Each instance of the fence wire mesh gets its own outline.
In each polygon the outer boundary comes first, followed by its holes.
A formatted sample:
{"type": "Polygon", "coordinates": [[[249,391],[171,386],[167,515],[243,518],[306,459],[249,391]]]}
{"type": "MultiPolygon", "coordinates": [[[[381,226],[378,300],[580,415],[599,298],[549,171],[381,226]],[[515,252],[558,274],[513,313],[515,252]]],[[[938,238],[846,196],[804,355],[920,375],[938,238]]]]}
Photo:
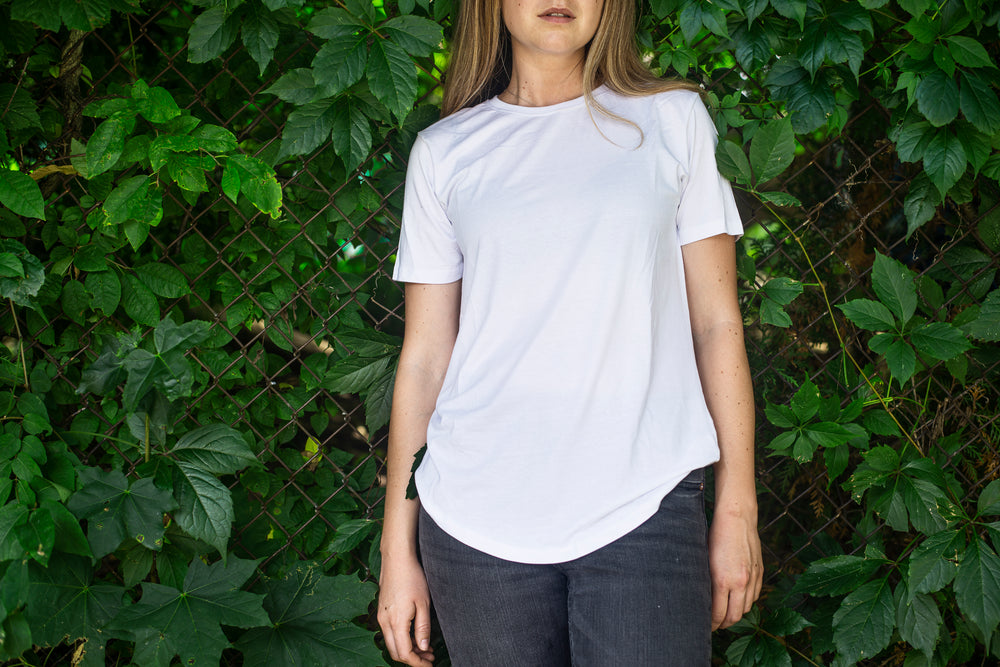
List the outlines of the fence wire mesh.
{"type": "MultiPolygon", "coordinates": [[[[211,322],[212,329],[232,337],[227,353],[191,354],[207,383],[177,420],[197,420],[208,413],[255,437],[270,478],[243,483],[251,491],[237,500],[236,553],[268,563],[276,559],[334,559],[343,554],[322,550],[349,513],[379,516],[387,432],[368,433],[360,400],[323,389],[323,355],[342,343],[337,334],[339,323],[365,324],[398,335],[402,330],[402,292],[390,277],[399,223],[407,143],[401,132],[390,132],[353,173],[339,173],[328,141],[312,154],[280,164],[279,173],[286,204],[278,221],[221,197],[189,200],[170,189],[165,208],[178,224],[150,230],[159,258],[179,270],[193,287],[190,295],[170,302],[162,316],[177,308],[211,322]],[[198,262],[207,248],[214,261],[198,262]]],[[[889,121],[889,113],[873,100],[855,108],[840,136],[806,142],[779,186],[804,204],[779,210],[783,221],[749,197],[740,198],[758,283],[777,274],[811,285],[788,309],[793,324],[786,329],[762,324],[754,308],[747,309],[747,342],[758,400],[758,471],[767,591],[800,570],[803,554],[833,555],[832,544],[856,550],[868,536],[859,533],[858,508],[838,482],[830,483],[821,464],[794,465],[787,458],[768,458],[766,446],[773,434],[761,410],[764,399],[784,403],[806,379],[821,377],[841,388],[845,397],[857,387],[845,350],[863,365],[879,364],[857,332],[830,304],[864,296],[872,298],[870,273],[875,251],[898,258],[921,274],[951,285],[936,308],[947,310],[966,295],[979,300],[996,281],[997,254],[976,230],[981,217],[973,206],[949,204],[908,240],[902,202],[914,172],[899,161],[890,143],[876,139],[889,121]]],[[[74,111],[64,130],[64,142],[94,129],[80,112],[89,101],[84,92],[141,78],[168,89],[192,115],[232,130],[244,149],[269,159],[277,153],[287,107],[265,90],[302,54],[318,50],[312,41],[286,45],[261,77],[241,45],[191,76],[185,36],[193,18],[186,5],[167,1],[146,14],[125,17],[129,43],[105,38],[103,29],[83,35],[43,33],[33,52],[54,51],[64,66],[61,82],[48,90],[48,103],[74,111]],[[90,86],[74,85],[73,57],[89,71],[90,86]]],[[[919,425],[912,435],[924,452],[946,445],[952,472],[971,493],[1000,474],[996,401],[1000,388],[987,379],[964,385],[944,372],[927,374],[893,398],[892,409],[903,425],[919,425]]],[[[34,354],[57,366],[56,376],[75,390],[81,372],[101,351],[90,347],[85,355],[58,359],[50,347],[64,333],[41,325],[33,342],[34,354]]],[[[93,421],[96,431],[113,435],[123,428],[124,416],[106,412],[97,398],[84,396],[72,418],[93,421]]],[[[72,175],[47,178],[42,186],[50,207],[65,199],[82,206],[72,175]]],[[[432,58],[422,63],[423,102],[435,100],[442,72],[432,58]]],[[[367,553],[349,559],[368,579],[376,576],[367,553]]],[[[741,71],[716,71],[713,85],[724,91],[741,71]]],[[[120,448],[128,472],[141,462],[133,449],[120,448]]],[[[83,461],[110,445],[94,443],[80,454],[83,461]]],[[[79,332],[85,342],[103,322],[91,322],[79,332]]],[[[1000,359],[983,361],[994,372],[1000,359]]]]}

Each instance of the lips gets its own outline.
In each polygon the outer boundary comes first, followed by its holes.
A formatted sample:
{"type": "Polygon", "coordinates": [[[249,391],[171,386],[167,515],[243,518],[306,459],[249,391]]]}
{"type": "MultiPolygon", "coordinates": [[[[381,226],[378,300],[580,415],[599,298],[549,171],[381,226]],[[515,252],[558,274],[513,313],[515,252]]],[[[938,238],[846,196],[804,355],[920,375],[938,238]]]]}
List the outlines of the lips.
{"type": "Polygon", "coordinates": [[[570,19],[575,18],[574,14],[566,8],[554,7],[546,10],[538,15],[541,17],[566,18],[570,19]]]}

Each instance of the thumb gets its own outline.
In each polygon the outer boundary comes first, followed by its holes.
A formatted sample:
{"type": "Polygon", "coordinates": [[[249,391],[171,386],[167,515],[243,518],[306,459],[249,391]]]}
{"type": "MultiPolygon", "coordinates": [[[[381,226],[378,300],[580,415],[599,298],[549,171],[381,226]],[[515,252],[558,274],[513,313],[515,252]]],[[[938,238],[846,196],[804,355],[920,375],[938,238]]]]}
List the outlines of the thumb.
{"type": "Polygon", "coordinates": [[[423,604],[417,604],[414,620],[414,637],[418,650],[425,651],[429,650],[431,626],[429,605],[425,603],[423,604]]]}

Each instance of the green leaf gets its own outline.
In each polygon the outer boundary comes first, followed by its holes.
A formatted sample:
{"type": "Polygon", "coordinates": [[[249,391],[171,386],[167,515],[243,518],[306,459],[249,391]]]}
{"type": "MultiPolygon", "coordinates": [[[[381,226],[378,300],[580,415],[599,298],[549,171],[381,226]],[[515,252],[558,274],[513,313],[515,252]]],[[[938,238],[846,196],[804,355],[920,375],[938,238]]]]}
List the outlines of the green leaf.
{"type": "Polygon", "coordinates": [[[716,160],[719,171],[726,178],[742,184],[749,184],[752,179],[750,164],[746,155],[741,147],[729,139],[721,139],[716,146],[716,160]]]}
{"type": "Polygon", "coordinates": [[[188,155],[180,153],[172,153],[167,156],[166,164],[169,176],[183,190],[194,192],[204,192],[208,190],[205,173],[214,169],[215,163],[211,157],[206,155],[188,155]]]}
{"type": "Polygon", "coordinates": [[[415,64],[403,49],[390,41],[382,39],[376,39],[371,47],[366,71],[370,89],[376,97],[401,123],[413,106],[417,96],[417,78],[415,64]]]}
{"type": "Polygon", "coordinates": [[[959,90],[955,79],[939,69],[935,69],[921,80],[916,89],[916,97],[918,109],[933,126],[938,127],[948,124],[956,118],[959,110],[959,90]]]}
{"type": "Polygon", "coordinates": [[[122,305],[126,313],[137,322],[149,326],[155,326],[160,320],[160,310],[155,296],[139,279],[129,274],[123,275],[122,305]]]}
{"type": "Polygon", "coordinates": [[[978,340],[993,342],[1000,341],[1000,288],[989,293],[981,305],[978,317],[971,322],[963,326],[964,331],[970,336],[978,340]]]}
{"type": "Polygon", "coordinates": [[[225,128],[215,125],[204,124],[194,129],[189,136],[196,141],[198,146],[201,150],[216,153],[225,153],[237,150],[238,146],[238,142],[232,132],[225,128]]]}
{"type": "Polygon", "coordinates": [[[798,419],[790,408],[786,406],[773,404],[768,401],[765,406],[765,414],[770,422],[774,425],[780,428],[793,428],[798,425],[798,419]]]}
{"type": "Polygon", "coordinates": [[[1000,515],[1000,480],[994,480],[987,485],[980,493],[977,503],[977,509],[978,515],[1000,515]]]}
{"type": "Polygon", "coordinates": [[[179,507],[173,515],[179,526],[191,536],[215,547],[221,554],[225,555],[234,517],[233,503],[229,489],[214,476],[197,465],[180,460],[176,466],[176,473],[174,477],[174,486],[179,507]]]}
{"type": "Polygon", "coordinates": [[[804,30],[804,23],[808,5],[806,0],[771,0],[771,6],[781,15],[787,18],[794,20],[798,23],[800,31],[804,30]]]}
{"type": "Polygon", "coordinates": [[[967,548],[962,558],[954,583],[954,589],[959,608],[982,630],[987,637],[992,635],[1000,620],[1000,559],[990,546],[980,538],[976,538],[967,548]]]}
{"type": "Polygon", "coordinates": [[[154,552],[137,544],[133,544],[125,552],[121,559],[123,582],[126,589],[132,588],[143,580],[149,575],[155,560],[154,552]]]}
{"type": "Polygon", "coordinates": [[[125,179],[118,184],[105,200],[103,207],[107,216],[103,224],[110,226],[116,226],[131,218],[139,218],[146,210],[146,203],[150,185],[149,175],[140,175],[125,179]]]}
{"type": "Polygon", "coordinates": [[[81,639],[86,641],[86,651],[93,664],[104,665],[104,652],[107,635],[104,631],[106,625],[122,608],[124,592],[123,587],[93,581],[95,571],[87,558],[58,554],[51,562],[48,568],[33,566],[31,572],[31,600],[25,613],[31,625],[33,642],[42,646],[57,646],[65,641],[71,643],[81,639]]]}
{"type": "Polygon", "coordinates": [[[308,30],[323,39],[331,40],[345,36],[349,36],[365,28],[364,24],[344,9],[337,7],[323,9],[315,13],[308,26],[308,30]]]}
{"type": "Polygon", "coordinates": [[[892,593],[887,576],[865,584],[847,596],[833,617],[834,640],[841,658],[850,664],[864,658],[871,658],[881,652],[889,644],[895,624],[895,612],[892,593]]]}
{"type": "Polygon", "coordinates": [[[0,84],[0,109],[4,109],[3,124],[8,132],[12,132],[32,128],[41,128],[41,121],[36,104],[30,92],[22,86],[16,86],[12,83],[0,84]]]}
{"type": "Polygon", "coordinates": [[[395,367],[393,363],[379,380],[362,393],[365,409],[365,420],[369,433],[374,433],[383,426],[388,423],[394,389],[395,375],[395,367]]]}
{"type": "Polygon", "coordinates": [[[174,350],[185,351],[205,340],[208,335],[208,323],[200,320],[195,320],[178,325],[174,323],[170,318],[161,321],[156,327],[154,334],[154,343],[156,351],[161,355],[174,350]]]}
{"type": "Polygon", "coordinates": [[[121,297],[121,284],[115,272],[111,271],[89,273],[85,280],[85,286],[91,297],[91,307],[96,310],[100,310],[106,315],[111,316],[119,305],[121,297]]]}
{"type": "Polygon", "coordinates": [[[854,75],[858,76],[865,50],[860,36],[835,20],[825,20],[810,23],[806,28],[801,39],[797,53],[800,61],[813,77],[824,62],[837,63],[847,62],[854,75]]]}
{"type": "Polygon", "coordinates": [[[302,105],[314,100],[318,93],[317,85],[314,79],[312,70],[307,68],[296,68],[285,73],[273,84],[262,92],[273,94],[285,101],[298,105],[302,105]]]}
{"type": "Polygon", "coordinates": [[[835,447],[846,443],[854,438],[855,434],[850,430],[841,425],[834,422],[817,422],[804,427],[802,432],[817,446],[826,447],[835,447]]]}
{"type": "Polygon", "coordinates": [[[178,298],[190,294],[190,286],[189,282],[180,271],[170,265],[156,262],[135,266],[135,273],[139,280],[155,295],[167,298],[178,298]]]}
{"type": "Polygon", "coordinates": [[[219,56],[228,49],[234,40],[237,32],[237,24],[231,16],[227,18],[225,6],[217,6],[208,9],[195,18],[189,31],[188,42],[188,61],[194,63],[203,63],[219,56]]]}
{"type": "Polygon", "coordinates": [[[985,67],[994,68],[998,67],[980,42],[970,37],[959,35],[952,35],[944,38],[945,43],[955,61],[960,65],[967,67],[985,67]]]}
{"type": "Polygon", "coordinates": [[[908,222],[907,238],[916,230],[932,218],[938,205],[942,204],[942,197],[936,186],[932,182],[925,172],[920,172],[910,183],[910,187],[904,202],[904,212],[908,222]]]}
{"type": "Polygon", "coordinates": [[[7,168],[0,168],[0,205],[4,206],[17,215],[45,220],[44,201],[38,184],[28,175],[19,171],[12,171],[7,168]]]}
{"type": "Polygon", "coordinates": [[[249,54],[258,65],[260,75],[263,75],[266,68],[273,58],[274,51],[279,39],[279,28],[270,11],[252,3],[247,5],[247,10],[244,16],[241,32],[243,42],[249,54]]]}
{"type": "Polygon", "coordinates": [[[442,28],[438,23],[424,18],[409,15],[392,18],[381,26],[382,30],[397,44],[413,56],[430,56],[439,46],[443,38],[442,28]]]}
{"type": "Polygon", "coordinates": [[[176,508],[177,504],[170,492],[156,487],[150,478],[141,479],[129,485],[124,476],[116,470],[104,472],[97,468],[88,467],[79,471],[81,488],[67,501],[67,508],[80,519],[88,521],[88,537],[95,556],[100,558],[115,550],[127,538],[134,539],[148,549],[158,551],[162,548],[164,531],[163,518],[164,514],[176,508]]]}
{"type": "Polygon", "coordinates": [[[903,640],[915,648],[923,652],[929,660],[932,656],[936,645],[937,645],[942,618],[940,611],[933,597],[926,594],[919,594],[912,596],[906,594],[906,585],[899,585],[896,591],[896,624],[903,640]]]}
{"type": "Polygon", "coordinates": [[[230,161],[226,160],[222,176],[221,185],[222,190],[225,196],[235,203],[238,197],[241,185],[239,171],[234,167],[230,161]]]}
{"type": "Polygon", "coordinates": [[[0,561],[14,560],[22,558],[26,549],[20,542],[18,535],[18,529],[26,523],[28,516],[28,509],[23,504],[11,503],[0,508],[0,561]]]}
{"type": "Polygon", "coordinates": [[[270,619],[269,627],[248,630],[234,645],[243,652],[245,667],[297,667],[303,665],[343,665],[347,667],[365,667],[382,664],[383,660],[373,641],[374,634],[350,624],[350,620],[365,613],[375,593],[375,586],[368,582],[362,582],[352,575],[324,576],[318,566],[299,563],[281,579],[265,579],[262,588],[265,593],[264,606],[270,619]]]}
{"type": "Polygon", "coordinates": [[[937,66],[949,76],[953,76],[956,68],[954,60],[947,48],[943,44],[938,44],[934,46],[932,53],[932,59],[937,66]]]}
{"type": "Polygon", "coordinates": [[[835,306],[842,311],[857,327],[871,331],[882,331],[893,330],[896,325],[892,312],[880,302],[867,299],[856,299],[844,304],[839,304],[835,306]]]}
{"type": "Polygon", "coordinates": [[[24,277],[15,279],[0,276],[0,298],[10,299],[16,304],[23,306],[32,306],[31,298],[37,295],[45,282],[45,273],[44,268],[38,258],[28,252],[23,244],[9,239],[0,239],[0,252],[12,254],[20,261],[24,277]]]}
{"type": "MultiPolygon", "coordinates": [[[[26,549],[28,556],[43,566],[47,566],[52,555],[55,542],[55,522],[50,512],[40,507],[29,514],[27,523],[19,525],[14,528],[18,540],[26,549]]],[[[30,478],[40,477],[40,472],[35,461],[21,452],[14,461],[13,470],[17,473],[18,463],[29,464],[33,467],[34,471],[30,478]]],[[[30,481],[25,476],[17,475],[25,481],[30,481]]]]}
{"type": "Polygon", "coordinates": [[[888,347],[884,354],[889,369],[893,376],[902,387],[912,376],[915,370],[916,362],[916,355],[914,349],[904,339],[895,339],[888,347]]]}
{"type": "Polygon", "coordinates": [[[389,358],[370,359],[355,355],[337,361],[328,370],[328,374],[322,386],[330,392],[339,393],[357,393],[375,384],[388,368],[390,362],[389,358]]]}
{"type": "Polygon", "coordinates": [[[947,530],[934,534],[925,539],[910,555],[907,585],[911,595],[919,593],[931,593],[942,589],[954,579],[958,572],[959,563],[966,547],[965,538],[959,531],[947,530]]]}
{"type": "Polygon", "coordinates": [[[282,134],[281,155],[285,156],[305,154],[310,153],[320,146],[329,136],[334,124],[334,116],[336,109],[336,104],[327,99],[300,106],[288,116],[282,134]]]}
{"type": "Polygon", "coordinates": [[[139,602],[123,610],[109,625],[109,629],[126,638],[136,640],[139,629],[154,628],[158,631],[154,636],[143,635],[144,643],[161,642],[164,654],[171,657],[178,655],[184,664],[218,664],[224,649],[229,646],[229,641],[221,630],[221,625],[245,628],[268,625],[268,618],[262,607],[263,596],[238,590],[254,573],[256,562],[230,557],[227,561],[206,565],[197,557],[191,563],[182,590],[154,583],[142,583],[142,596],[139,602]]]}
{"type": "Polygon", "coordinates": [[[963,72],[961,76],[961,90],[959,100],[961,109],[967,120],[983,133],[990,135],[1000,132],[1000,104],[995,93],[988,82],[975,73],[971,72],[963,72]]]}
{"type": "Polygon", "coordinates": [[[973,169],[973,175],[979,172],[989,159],[991,147],[989,137],[967,122],[959,122],[956,128],[957,136],[969,162],[973,169]]]}
{"type": "Polygon", "coordinates": [[[863,557],[842,555],[814,561],[795,583],[794,590],[816,596],[841,595],[855,590],[873,574],[886,561],[879,559],[868,559],[863,557]]]}
{"type": "Polygon", "coordinates": [[[185,461],[205,471],[216,474],[232,474],[248,466],[258,465],[258,460],[239,432],[228,426],[220,424],[209,424],[190,431],[180,438],[171,450],[178,460],[185,461]]]}
{"type": "Polygon", "coordinates": [[[813,417],[819,409],[821,400],[818,388],[812,381],[806,380],[795,393],[792,398],[790,404],[793,413],[800,424],[804,423],[813,417]]]}
{"type": "Polygon", "coordinates": [[[799,613],[786,607],[782,607],[774,610],[764,619],[763,628],[774,635],[786,637],[795,634],[808,627],[815,627],[815,624],[807,620],[799,613]]]}
{"type": "Polygon", "coordinates": [[[233,165],[238,171],[241,184],[241,190],[250,202],[259,210],[275,218],[280,217],[282,202],[282,190],[276,179],[274,171],[258,158],[238,154],[229,157],[228,164],[233,165]]]}
{"type": "Polygon", "coordinates": [[[88,178],[92,179],[96,176],[109,170],[118,160],[124,150],[125,138],[129,130],[121,119],[112,117],[102,122],[97,128],[86,145],[86,161],[88,178]]]}
{"type": "Polygon", "coordinates": [[[132,98],[136,100],[135,110],[150,122],[159,124],[164,123],[178,116],[182,113],[172,96],[167,90],[161,87],[149,87],[144,81],[140,80],[132,86],[132,98]]]}
{"type": "Polygon", "coordinates": [[[962,144],[958,137],[946,128],[942,128],[935,135],[927,147],[923,160],[923,164],[925,171],[940,193],[943,199],[965,172],[968,159],[962,144]]]}
{"type": "Polygon", "coordinates": [[[62,503],[51,500],[44,500],[40,505],[52,515],[56,531],[54,549],[60,552],[88,557],[94,556],[78,520],[62,503]]]}
{"type": "Polygon", "coordinates": [[[755,185],[759,185],[777,176],[790,166],[795,150],[795,141],[790,118],[767,123],[756,132],[751,142],[749,157],[751,166],[756,177],[755,185]]]}
{"type": "Polygon", "coordinates": [[[787,207],[802,206],[802,202],[796,197],[786,192],[774,191],[768,191],[764,192],[758,191],[753,192],[763,201],[772,203],[778,206],[787,207]]]}
{"type": "Polygon", "coordinates": [[[915,283],[915,274],[907,268],[899,261],[877,252],[874,262],[872,273],[872,282],[873,288],[882,304],[888,307],[894,316],[904,325],[910,320],[915,312],[917,303],[917,291],[915,283]]]}
{"type": "Polygon", "coordinates": [[[349,99],[339,101],[333,108],[333,114],[331,126],[334,151],[340,156],[349,172],[357,168],[366,157],[370,154],[372,145],[372,138],[369,119],[364,110],[349,99]]]}
{"type": "Polygon", "coordinates": [[[957,356],[971,348],[971,344],[961,330],[948,323],[932,322],[919,325],[911,333],[911,341],[918,351],[939,360],[947,360],[957,356]]]}
{"type": "Polygon", "coordinates": [[[21,278],[25,277],[23,264],[19,258],[13,253],[6,252],[0,254],[0,277],[11,278],[21,278]]]}
{"type": "Polygon", "coordinates": [[[905,123],[900,130],[896,139],[897,152],[901,160],[905,162],[914,162],[922,160],[931,141],[936,135],[936,129],[926,121],[911,121],[905,123]]]}
{"type": "Polygon", "coordinates": [[[788,108],[792,113],[792,128],[797,133],[807,133],[821,127],[827,123],[827,118],[836,110],[836,100],[833,90],[822,77],[817,77],[815,82],[810,82],[807,78],[788,88],[786,94],[786,100],[788,108]]]}
{"type": "Polygon", "coordinates": [[[312,70],[314,81],[319,90],[319,97],[332,97],[358,82],[364,73],[366,65],[370,57],[367,42],[367,37],[363,34],[357,35],[347,34],[333,38],[320,48],[312,62],[312,70]]]}

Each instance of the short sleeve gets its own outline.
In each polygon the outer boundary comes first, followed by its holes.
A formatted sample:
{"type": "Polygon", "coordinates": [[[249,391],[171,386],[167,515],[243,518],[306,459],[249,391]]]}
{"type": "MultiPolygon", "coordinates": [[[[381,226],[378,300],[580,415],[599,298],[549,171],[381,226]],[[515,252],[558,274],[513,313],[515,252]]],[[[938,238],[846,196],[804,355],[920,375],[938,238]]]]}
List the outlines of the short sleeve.
{"type": "Polygon", "coordinates": [[[739,237],[743,234],[743,227],[733,195],[730,183],[719,173],[715,157],[715,150],[718,140],[717,131],[700,97],[692,94],[694,98],[686,129],[687,134],[688,164],[686,172],[683,178],[676,221],[679,243],[682,245],[724,233],[739,237]]]}
{"type": "Polygon", "coordinates": [[[454,229],[434,188],[434,165],[429,147],[419,134],[410,153],[406,177],[400,241],[393,276],[396,281],[436,284],[452,283],[462,277],[463,267],[463,257],[455,236],[454,229]]]}

